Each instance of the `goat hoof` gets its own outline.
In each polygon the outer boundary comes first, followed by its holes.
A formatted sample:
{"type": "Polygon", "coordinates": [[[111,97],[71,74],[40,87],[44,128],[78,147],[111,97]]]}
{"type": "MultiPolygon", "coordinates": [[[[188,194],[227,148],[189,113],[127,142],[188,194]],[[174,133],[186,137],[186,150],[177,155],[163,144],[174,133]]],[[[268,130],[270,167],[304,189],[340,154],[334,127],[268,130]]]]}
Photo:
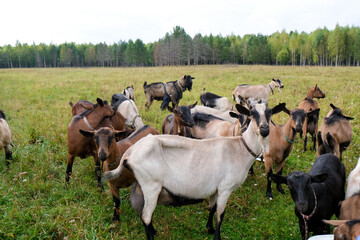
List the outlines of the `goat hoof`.
{"type": "Polygon", "coordinates": [[[112,222],[112,224],[115,224],[120,222],[120,221],[119,217],[113,217],[112,222]]]}
{"type": "Polygon", "coordinates": [[[206,227],[207,229],[208,234],[214,234],[215,232],[215,228],[214,230],[213,226],[208,226],[206,227]]]}

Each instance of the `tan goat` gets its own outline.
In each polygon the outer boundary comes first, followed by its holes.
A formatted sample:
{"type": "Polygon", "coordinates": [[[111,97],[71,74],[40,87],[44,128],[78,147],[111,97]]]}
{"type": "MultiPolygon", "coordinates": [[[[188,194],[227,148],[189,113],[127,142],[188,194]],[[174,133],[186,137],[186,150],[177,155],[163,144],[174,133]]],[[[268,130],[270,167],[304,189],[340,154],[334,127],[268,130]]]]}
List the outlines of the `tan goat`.
{"type": "MultiPolygon", "coordinates": [[[[118,167],[121,158],[125,151],[135,143],[142,138],[150,134],[157,135],[160,133],[152,127],[147,125],[137,130],[133,133],[127,138],[121,141],[116,142],[116,138],[122,136],[123,132],[114,130],[114,129],[105,127],[95,131],[87,131],[79,130],[85,137],[94,138],[97,146],[97,154],[100,160],[104,162],[103,168],[104,172],[116,169],[118,167]]],[[[119,210],[120,202],[119,189],[128,187],[135,182],[135,178],[133,174],[127,169],[125,169],[122,175],[115,179],[109,180],[108,184],[112,193],[113,197],[114,205],[114,211],[113,222],[119,221],[119,210]]]]}
{"type": "Polygon", "coordinates": [[[327,115],[320,126],[319,130],[317,134],[318,139],[317,148],[317,156],[329,152],[334,154],[340,159],[342,159],[342,152],[346,150],[352,140],[353,132],[351,125],[349,121],[354,119],[351,117],[345,116],[340,108],[338,108],[331,103],[330,105],[332,109],[327,115]]]}
{"type": "MultiPolygon", "coordinates": [[[[318,102],[313,98],[325,98],[325,95],[321,90],[316,84],[315,86],[310,88],[306,96],[300,103],[298,107],[299,109],[303,109],[305,112],[309,112],[316,109],[319,109],[318,102]]],[[[300,137],[304,139],[304,151],[306,151],[307,139],[307,134],[308,132],[312,136],[313,146],[314,151],[316,148],[316,136],[318,129],[318,124],[319,114],[310,117],[306,117],[303,125],[303,129],[301,133],[300,132],[300,137]]]]}
{"type": "Polygon", "coordinates": [[[280,79],[273,79],[269,84],[263,85],[246,85],[248,84],[240,85],[236,86],[235,90],[233,92],[233,98],[236,102],[236,103],[240,104],[241,102],[239,95],[244,99],[253,98],[256,100],[265,99],[267,99],[271,92],[272,93],[274,94],[274,89],[277,88],[279,89],[284,87],[280,79]]]}
{"type": "MultiPolygon", "coordinates": [[[[269,146],[269,151],[264,154],[265,164],[265,169],[267,176],[267,190],[266,194],[269,198],[273,199],[271,188],[271,183],[272,167],[275,162],[276,165],[276,174],[282,175],[282,170],[286,159],[289,155],[293,147],[293,143],[294,143],[297,132],[301,132],[306,115],[307,116],[312,116],[318,114],[319,109],[307,113],[302,109],[295,108],[291,111],[284,107],[283,111],[289,115],[289,119],[285,125],[275,125],[274,123],[270,125],[269,146]]],[[[277,184],[277,190],[283,194],[284,192],[280,184],[277,184]]]]}

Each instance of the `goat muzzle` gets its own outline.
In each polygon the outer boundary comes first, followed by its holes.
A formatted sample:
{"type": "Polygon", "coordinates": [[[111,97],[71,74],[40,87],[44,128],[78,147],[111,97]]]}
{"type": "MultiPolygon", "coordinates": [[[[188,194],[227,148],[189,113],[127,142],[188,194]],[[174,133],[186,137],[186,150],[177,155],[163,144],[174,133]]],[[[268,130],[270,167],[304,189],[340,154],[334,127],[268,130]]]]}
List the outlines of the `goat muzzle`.
{"type": "Polygon", "coordinates": [[[261,125],[260,128],[260,132],[261,136],[266,137],[269,135],[270,129],[268,124],[264,125],[261,125]]]}
{"type": "Polygon", "coordinates": [[[99,154],[98,156],[101,161],[105,161],[108,157],[104,150],[102,149],[99,154]]]}

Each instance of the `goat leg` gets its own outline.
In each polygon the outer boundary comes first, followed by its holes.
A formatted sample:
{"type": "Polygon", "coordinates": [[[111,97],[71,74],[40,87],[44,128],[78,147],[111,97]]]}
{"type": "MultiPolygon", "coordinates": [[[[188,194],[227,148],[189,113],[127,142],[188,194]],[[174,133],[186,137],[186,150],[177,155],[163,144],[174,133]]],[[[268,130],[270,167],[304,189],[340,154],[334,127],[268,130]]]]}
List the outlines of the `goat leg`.
{"type": "Polygon", "coordinates": [[[147,238],[147,240],[153,240],[154,238],[154,234],[155,236],[157,232],[155,228],[153,226],[151,221],[149,225],[145,225],[147,224],[143,221],[142,221],[144,226],[147,238]]]}
{"type": "Polygon", "coordinates": [[[225,212],[223,210],[223,212],[220,216],[220,220],[218,223],[217,221],[215,233],[214,236],[214,240],[221,240],[220,231],[221,226],[224,216],[225,212]]]}
{"type": "Polygon", "coordinates": [[[273,173],[271,168],[267,175],[267,190],[266,194],[268,198],[269,197],[271,200],[273,197],[272,195],[271,184],[272,179],[271,181],[271,176],[273,173]]]}
{"type": "Polygon", "coordinates": [[[73,163],[75,157],[69,154],[68,155],[67,165],[66,176],[66,185],[68,184],[72,173],[72,169],[73,163]]]}
{"type": "Polygon", "coordinates": [[[216,211],[217,204],[216,206],[216,204],[211,208],[210,209],[208,220],[206,226],[207,230],[209,234],[214,234],[215,232],[215,230],[213,226],[213,217],[216,211]]]}
{"type": "Polygon", "coordinates": [[[114,223],[120,220],[119,217],[119,213],[120,199],[117,197],[113,195],[114,209],[114,215],[112,221],[112,223],[114,223]]]}
{"type": "MultiPolygon", "coordinates": [[[[282,194],[286,194],[285,193],[281,185],[282,184],[277,183],[276,186],[277,190],[282,194]]],[[[282,172],[283,168],[281,168],[281,170],[276,174],[281,175],[282,175],[282,172]]]]}
{"type": "Polygon", "coordinates": [[[8,148],[5,148],[6,162],[6,166],[10,166],[9,165],[11,161],[12,159],[13,161],[12,155],[12,151],[7,149],[8,148]]]}

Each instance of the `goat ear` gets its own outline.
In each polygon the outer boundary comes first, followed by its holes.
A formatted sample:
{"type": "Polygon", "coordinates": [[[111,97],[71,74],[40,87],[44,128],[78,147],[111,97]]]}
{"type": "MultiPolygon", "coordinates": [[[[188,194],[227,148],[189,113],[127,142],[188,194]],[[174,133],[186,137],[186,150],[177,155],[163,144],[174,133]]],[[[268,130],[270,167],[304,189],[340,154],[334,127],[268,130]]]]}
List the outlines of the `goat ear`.
{"type": "Polygon", "coordinates": [[[194,104],[190,105],[188,105],[189,109],[191,109],[195,107],[197,105],[198,101],[197,100],[194,104]]]}
{"type": "Polygon", "coordinates": [[[103,103],[102,99],[98,98],[97,99],[96,98],[97,102],[100,106],[104,106],[104,101],[103,103]]]}
{"type": "Polygon", "coordinates": [[[125,137],[126,135],[126,130],[122,131],[116,131],[115,129],[115,137],[120,138],[121,137],[125,137]]]}
{"type": "Polygon", "coordinates": [[[276,81],[273,77],[272,81],[276,81]]]}
{"type": "Polygon", "coordinates": [[[285,107],[283,108],[283,112],[287,113],[289,116],[291,113],[291,111],[285,107]]]}
{"type": "Polygon", "coordinates": [[[234,118],[238,118],[240,116],[234,112],[229,112],[229,115],[234,118]]]}
{"type": "Polygon", "coordinates": [[[276,184],[287,184],[287,178],[289,177],[280,175],[274,174],[273,175],[272,173],[271,178],[276,184]]]}
{"type": "Polygon", "coordinates": [[[250,111],[246,108],[240,105],[241,104],[237,104],[235,105],[238,112],[245,115],[250,116],[250,111]]]}
{"type": "Polygon", "coordinates": [[[306,114],[307,117],[312,116],[319,114],[320,109],[316,109],[311,111],[311,108],[309,113],[308,111],[306,114]]]}
{"type": "Polygon", "coordinates": [[[348,120],[353,120],[355,118],[343,115],[344,118],[348,120]]]}
{"type": "Polygon", "coordinates": [[[331,105],[332,109],[336,109],[337,107],[331,103],[330,102],[330,107],[331,105]]]}
{"type": "Polygon", "coordinates": [[[323,174],[314,175],[316,176],[311,176],[311,182],[314,183],[319,183],[323,182],[328,178],[328,174],[326,173],[321,173],[323,174]]]}
{"type": "Polygon", "coordinates": [[[317,83],[315,86],[315,90],[317,87],[317,83]]]}
{"type": "Polygon", "coordinates": [[[276,114],[282,111],[283,111],[284,107],[285,109],[286,103],[281,103],[271,109],[272,111],[272,115],[276,114]]]}
{"type": "Polygon", "coordinates": [[[350,220],[329,220],[323,219],[322,221],[327,224],[334,226],[339,226],[347,222],[348,221],[350,220]]]}
{"type": "Polygon", "coordinates": [[[93,137],[95,132],[96,131],[87,131],[80,129],[79,131],[83,136],[88,137],[93,137]]]}

